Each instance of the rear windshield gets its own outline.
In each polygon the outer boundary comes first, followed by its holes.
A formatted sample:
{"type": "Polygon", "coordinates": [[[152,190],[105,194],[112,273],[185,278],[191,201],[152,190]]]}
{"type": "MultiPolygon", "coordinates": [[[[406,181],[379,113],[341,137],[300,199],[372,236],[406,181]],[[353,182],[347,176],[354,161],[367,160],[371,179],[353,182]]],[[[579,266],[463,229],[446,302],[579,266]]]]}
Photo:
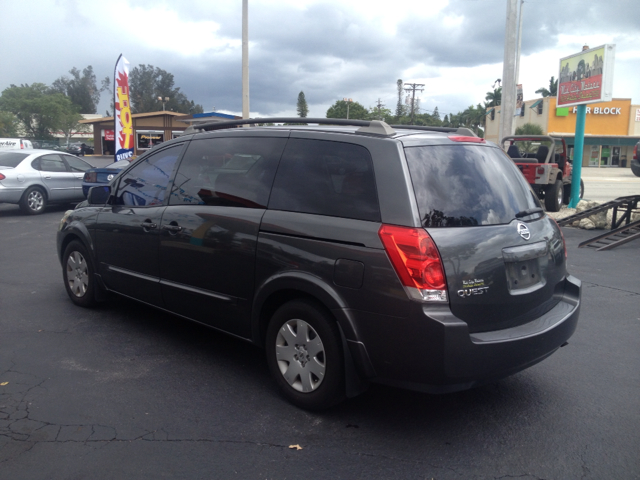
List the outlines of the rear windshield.
{"type": "Polygon", "coordinates": [[[0,166],[11,167],[16,168],[20,162],[26,158],[29,154],[20,153],[14,152],[0,152],[0,166]]]}
{"type": "Polygon", "coordinates": [[[405,151],[421,218],[423,227],[442,227],[475,226],[506,224],[515,218],[515,214],[524,210],[540,206],[532,191],[513,162],[498,148],[479,146],[457,145],[406,147],[405,151]]]}

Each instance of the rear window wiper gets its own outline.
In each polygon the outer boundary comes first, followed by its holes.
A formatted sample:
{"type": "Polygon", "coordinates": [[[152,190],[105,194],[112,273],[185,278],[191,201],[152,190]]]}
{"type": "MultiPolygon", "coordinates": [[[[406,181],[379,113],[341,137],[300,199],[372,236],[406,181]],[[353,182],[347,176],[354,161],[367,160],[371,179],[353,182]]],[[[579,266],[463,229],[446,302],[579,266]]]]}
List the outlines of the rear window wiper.
{"type": "Polygon", "coordinates": [[[536,207],[521,211],[515,214],[515,218],[520,218],[535,214],[536,213],[544,213],[543,209],[539,207],[536,207]]]}

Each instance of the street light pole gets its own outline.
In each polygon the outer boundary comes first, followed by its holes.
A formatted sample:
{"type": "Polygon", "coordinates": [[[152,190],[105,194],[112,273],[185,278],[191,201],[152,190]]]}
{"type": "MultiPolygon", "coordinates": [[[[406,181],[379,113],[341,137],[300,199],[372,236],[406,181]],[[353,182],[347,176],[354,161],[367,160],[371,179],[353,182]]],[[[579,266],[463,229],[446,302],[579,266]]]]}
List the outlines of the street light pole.
{"type": "Polygon", "coordinates": [[[169,101],[170,99],[170,97],[164,97],[164,100],[162,96],[158,96],[157,99],[161,102],[163,107],[163,111],[165,111],[165,103],[169,101]]]}
{"type": "Polygon", "coordinates": [[[345,118],[349,119],[349,110],[350,104],[353,100],[350,98],[343,98],[343,101],[347,102],[347,117],[345,118]]]}

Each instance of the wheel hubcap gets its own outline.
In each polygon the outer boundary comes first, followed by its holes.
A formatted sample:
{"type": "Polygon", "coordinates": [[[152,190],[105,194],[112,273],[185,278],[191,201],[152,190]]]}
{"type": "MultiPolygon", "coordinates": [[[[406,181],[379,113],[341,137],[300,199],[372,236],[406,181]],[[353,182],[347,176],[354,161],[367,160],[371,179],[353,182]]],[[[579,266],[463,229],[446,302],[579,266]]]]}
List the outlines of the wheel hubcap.
{"type": "Polygon", "coordinates": [[[75,251],[69,255],[66,266],[66,271],[67,281],[70,291],[77,297],[81,297],[85,295],[89,284],[89,279],[87,263],[83,256],[79,252],[75,251]]]}
{"type": "Polygon", "coordinates": [[[36,190],[29,193],[27,200],[28,205],[31,210],[36,211],[40,210],[43,206],[44,200],[42,193],[36,190]]]}
{"type": "Polygon", "coordinates": [[[557,201],[558,207],[561,207],[563,202],[563,189],[558,189],[557,197],[557,201]]]}
{"type": "Polygon", "coordinates": [[[280,329],[277,336],[275,346],[277,363],[281,373],[289,385],[299,392],[307,393],[316,390],[323,381],[326,368],[324,346],[317,332],[305,321],[298,319],[293,319],[285,323],[280,329]]]}

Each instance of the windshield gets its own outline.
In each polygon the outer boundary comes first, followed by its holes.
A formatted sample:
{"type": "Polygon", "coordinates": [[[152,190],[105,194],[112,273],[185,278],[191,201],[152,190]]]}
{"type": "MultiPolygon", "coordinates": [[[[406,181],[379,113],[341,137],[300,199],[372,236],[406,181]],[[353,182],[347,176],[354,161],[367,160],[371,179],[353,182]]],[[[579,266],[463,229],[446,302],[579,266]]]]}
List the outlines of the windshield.
{"type": "Polygon", "coordinates": [[[461,145],[406,147],[405,152],[423,227],[440,227],[479,226],[511,223],[517,213],[540,205],[528,184],[512,161],[499,149],[494,147],[461,145]]]}
{"type": "Polygon", "coordinates": [[[129,165],[130,161],[127,159],[123,160],[120,160],[114,163],[108,165],[104,168],[113,169],[123,169],[129,165]]]}
{"type": "Polygon", "coordinates": [[[16,168],[20,162],[26,158],[29,154],[20,153],[16,152],[0,152],[0,166],[11,167],[16,168]]]}

